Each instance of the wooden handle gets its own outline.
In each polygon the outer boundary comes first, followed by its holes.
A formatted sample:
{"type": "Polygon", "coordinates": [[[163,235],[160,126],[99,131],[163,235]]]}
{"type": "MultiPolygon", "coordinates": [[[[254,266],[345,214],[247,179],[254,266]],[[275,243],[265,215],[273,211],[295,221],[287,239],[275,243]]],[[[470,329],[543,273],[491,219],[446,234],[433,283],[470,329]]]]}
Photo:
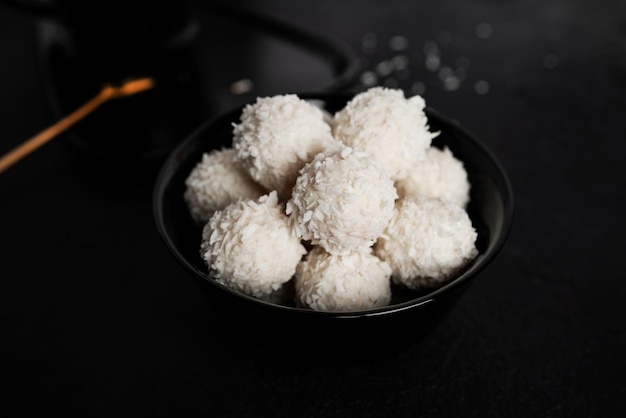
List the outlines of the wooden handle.
{"type": "Polygon", "coordinates": [[[154,86],[154,80],[150,78],[143,78],[141,79],[129,80],[119,85],[106,84],[99,93],[79,108],[53,125],[47,128],[15,148],[0,158],[0,174],[4,171],[72,126],[97,108],[106,101],[113,98],[126,97],[149,89],[154,86]]]}

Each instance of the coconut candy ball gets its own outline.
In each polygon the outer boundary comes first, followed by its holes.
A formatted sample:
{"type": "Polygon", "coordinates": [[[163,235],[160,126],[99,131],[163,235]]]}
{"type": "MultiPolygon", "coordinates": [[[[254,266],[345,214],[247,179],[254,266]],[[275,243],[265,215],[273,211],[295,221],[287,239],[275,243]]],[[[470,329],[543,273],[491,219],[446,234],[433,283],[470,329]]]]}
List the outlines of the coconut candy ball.
{"type": "Polygon", "coordinates": [[[322,110],[293,94],[258,98],[255,103],[246,105],[240,117],[240,123],[234,125],[233,134],[233,146],[237,153],[237,157],[252,178],[269,190],[277,190],[281,198],[288,199],[291,189],[302,166],[328,145],[335,142],[329,124],[325,121],[322,110]]]}
{"type": "Polygon", "coordinates": [[[391,218],[397,193],[389,174],[382,166],[367,153],[356,151],[349,147],[339,146],[318,155],[303,167],[293,189],[291,199],[287,202],[286,211],[296,234],[300,237],[324,248],[327,252],[337,255],[355,251],[362,251],[372,246],[391,218]]]}
{"type": "Polygon", "coordinates": [[[431,144],[432,138],[438,134],[429,131],[427,118],[424,112],[425,102],[419,95],[406,100],[402,90],[379,87],[375,87],[358,94],[347,103],[345,107],[335,114],[334,133],[335,138],[345,144],[358,150],[369,152],[373,156],[378,159],[389,172],[393,180],[398,180],[407,176],[411,168],[424,159],[426,150],[431,144]]]}
{"type": "Polygon", "coordinates": [[[396,202],[396,212],[374,247],[375,255],[388,262],[392,269],[392,280],[397,283],[416,290],[438,286],[454,276],[461,269],[477,256],[478,252],[475,246],[477,234],[466,211],[455,204],[445,203],[438,199],[419,197],[403,197],[396,202]]]}
{"type": "Polygon", "coordinates": [[[256,199],[267,192],[264,188],[254,181],[235,158],[235,149],[225,148],[203,154],[201,161],[196,164],[185,181],[184,199],[191,215],[195,222],[202,225],[208,221],[215,211],[220,210],[238,199],[256,199]]]}
{"type": "Polygon", "coordinates": [[[240,200],[215,213],[204,227],[202,233],[201,254],[211,273],[217,281],[233,289],[254,297],[262,297],[278,289],[294,275],[297,264],[306,252],[299,239],[293,235],[286,216],[278,202],[277,193],[274,191],[255,200],[240,200]]]}
{"type": "Polygon", "coordinates": [[[295,278],[295,288],[297,303],[304,307],[320,311],[353,311],[382,307],[389,304],[391,297],[391,269],[389,265],[375,256],[370,251],[364,252],[352,252],[345,255],[331,255],[320,247],[315,247],[297,266],[295,278]]]}
{"type": "Polygon", "coordinates": [[[407,177],[395,183],[399,196],[421,196],[438,198],[446,202],[452,203],[464,208],[469,200],[470,183],[463,163],[454,156],[448,147],[441,149],[432,146],[426,150],[426,158],[412,169],[407,177]]]}

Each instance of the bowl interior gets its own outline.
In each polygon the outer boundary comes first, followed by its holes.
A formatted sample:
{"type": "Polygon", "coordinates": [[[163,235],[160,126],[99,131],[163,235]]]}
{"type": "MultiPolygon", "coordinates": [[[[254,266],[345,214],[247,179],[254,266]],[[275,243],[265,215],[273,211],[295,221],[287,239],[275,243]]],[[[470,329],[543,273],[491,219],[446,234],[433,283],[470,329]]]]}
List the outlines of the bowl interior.
{"type": "MultiPolygon", "coordinates": [[[[466,284],[488,264],[502,247],[507,237],[512,216],[513,204],[512,192],[507,176],[494,156],[483,144],[462,128],[431,109],[426,110],[431,130],[441,132],[432,142],[437,147],[448,146],[454,155],[464,163],[471,184],[470,199],[467,211],[478,234],[477,245],[479,256],[456,278],[435,290],[419,292],[394,287],[392,300],[389,306],[366,311],[346,313],[322,313],[294,307],[291,286],[286,286],[280,291],[263,300],[242,295],[218,283],[211,278],[200,255],[201,228],[194,223],[189,214],[183,198],[185,179],[204,153],[214,149],[231,146],[232,136],[232,124],[238,122],[242,109],[235,109],[229,113],[207,122],[195,131],[174,150],[165,162],[157,178],[154,193],[154,214],[158,230],[166,245],[178,260],[194,276],[217,290],[247,300],[251,303],[275,309],[284,309],[308,315],[325,315],[346,317],[378,315],[417,307],[444,295],[461,284],[466,284]]],[[[342,108],[352,96],[346,95],[299,95],[332,113],[342,108]]]]}

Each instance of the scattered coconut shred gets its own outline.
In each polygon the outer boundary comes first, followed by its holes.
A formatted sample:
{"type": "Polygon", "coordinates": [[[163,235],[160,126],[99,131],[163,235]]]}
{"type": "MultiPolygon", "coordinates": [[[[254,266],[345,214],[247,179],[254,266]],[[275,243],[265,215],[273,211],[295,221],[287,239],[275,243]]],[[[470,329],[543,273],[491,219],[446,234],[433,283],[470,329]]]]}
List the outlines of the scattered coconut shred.
{"type": "Polygon", "coordinates": [[[279,290],[286,282],[293,281],[295,292],[294,305],[320,311],[355,311],[381,307],[390,304],[393,285],[414,289],[432,288],[450,280],[477,255],[475,231],[465,209],[469,196],[469,184],[463,163],[455,158],[449,149],[440,150],[430,145],[437,134],[429,131],[423,98],[417,95],[407,99],[401,90],[375,87],[357,95],[333,116],[293,94],[260,98],[243,109],[239,123],[233,125],[232,148],[206,154],[187,179],[185,197],[191,216],[199,223],[204,223],[200,251],[210,274],[220,283],[244,294],[261,298],[279,290]]]}

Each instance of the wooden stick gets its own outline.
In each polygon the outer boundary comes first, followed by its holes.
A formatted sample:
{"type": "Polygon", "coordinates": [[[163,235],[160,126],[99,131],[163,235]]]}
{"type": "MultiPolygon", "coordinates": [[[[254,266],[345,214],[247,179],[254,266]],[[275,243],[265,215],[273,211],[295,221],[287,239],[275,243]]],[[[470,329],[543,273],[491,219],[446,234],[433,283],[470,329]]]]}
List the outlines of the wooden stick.
{"type": "Polygon", "coordinates": [[[69,128],[93,111],[106,101],[113,98],[126,97],[149,89],[154,86],[154,80],[151,78],[143,78],[139,79],[129,80],[119,85],[115,85],[109,84],[105,85],[99,93],[79,108],[53,125],[47,128],[15,148],[0,158],[0,173],[1,173],[43,145],[69,128]]]}

